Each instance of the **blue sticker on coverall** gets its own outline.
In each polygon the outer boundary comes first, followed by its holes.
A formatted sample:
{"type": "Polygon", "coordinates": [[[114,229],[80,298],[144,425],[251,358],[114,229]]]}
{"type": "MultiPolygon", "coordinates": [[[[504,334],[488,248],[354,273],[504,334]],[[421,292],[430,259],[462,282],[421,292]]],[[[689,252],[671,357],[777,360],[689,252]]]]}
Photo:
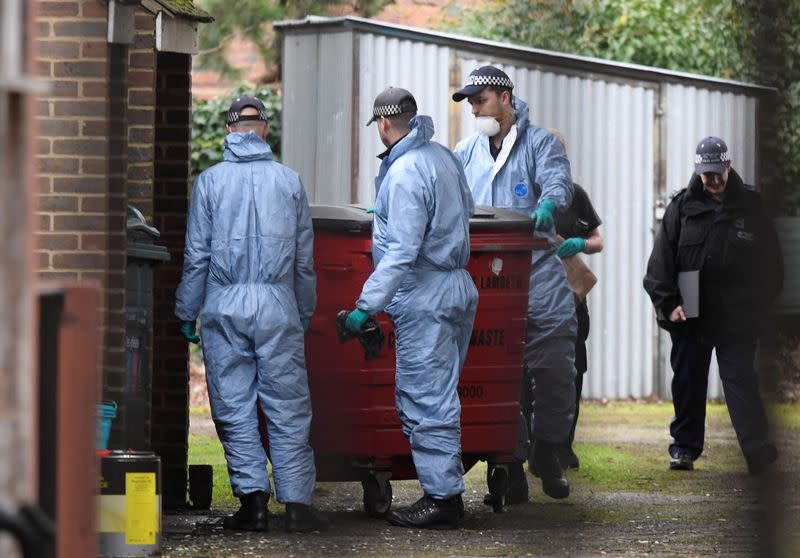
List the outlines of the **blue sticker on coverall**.
{"type": "Polygon", "coordinates": [[[515,185],[514,191],[515,195],[521,198],[527,196],[529,191],[527,186],[522,182],[520,182],[515,185]]]}

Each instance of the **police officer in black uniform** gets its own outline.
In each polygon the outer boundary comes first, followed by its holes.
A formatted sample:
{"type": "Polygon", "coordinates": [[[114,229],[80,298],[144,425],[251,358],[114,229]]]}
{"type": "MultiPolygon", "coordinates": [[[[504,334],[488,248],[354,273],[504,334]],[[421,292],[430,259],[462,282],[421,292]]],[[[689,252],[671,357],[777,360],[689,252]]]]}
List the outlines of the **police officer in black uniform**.
{"type": "MultiPolygon", "coordinates": [[[[595,210],[587,193],[580,185],[574,184],[573,200],[566,212],[557,215],[555,221],[556,233],[565,239],[557,250],[557,255],[563,259],[580,253],[591,254],[600,252],[603,248],[603,238],[599,230],[602,221],[595,210]]],[[[586,344],[590,328],[590,320],[587,300],[576,300],[576,310],[578,325],[575,354],[575,366],[577,373],[575,378],[576,396],[575,414],[568,439],[557,451],[560,464],[563,469],[579,468],[579,459],[572,448],[578,419],[584,374],[588,368],[586,344]]]]}
{"type": "Polygon", "coordinates": [[[674,373],[672,384],[674,416],[669,429],[674,440],[669,448],[671,469],[690,470],[703,449],[708,373],[711,354],[715,348],[728,410],[750,473],[759,474],[777,459],[777,450],[769,440],[766,414],[758,389],[758,379],[754,366],[756,344],[771,304],[782,287],[783,266],[776,232],[763,207],[760,195],[747,186],[732,167],[727,145],[719,137],[706,137],[697,145],[694,174],[687,187],[675,196],[667,208],[650,257],[644,284],[655,308],[659,326],[669,331],[672,339],[671,363],[674,373]],[[687,319],[678,287],[678,272],[699,270],[699,317],[687,319]]]}

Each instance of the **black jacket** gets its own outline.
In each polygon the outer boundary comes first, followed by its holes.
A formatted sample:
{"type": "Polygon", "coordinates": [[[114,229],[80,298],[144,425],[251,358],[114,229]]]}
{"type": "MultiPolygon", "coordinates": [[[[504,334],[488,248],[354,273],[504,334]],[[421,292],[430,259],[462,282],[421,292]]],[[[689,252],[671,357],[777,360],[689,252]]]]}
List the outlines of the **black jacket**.
{"type": "Polygon", "coordinates": [[[783,265],[776,232],[764,208],[759,194],[745,187],[740,176],[731,169],[726,187],[726,195],[720,211],[716,212],[708,196],[704,193],[701,178],[694,174],[687,187],[675,196],[667,208],[653,247],[643,285],[655,307],[659,326],[678,335],[688,335],[707,343],[733,342],[757,338],[772,302],[782,287],[783,265]],[[669,321],[669,315],[681,302],[677,284],[677,272],[700,270],[700,317],[678,324],[669,321]]]}

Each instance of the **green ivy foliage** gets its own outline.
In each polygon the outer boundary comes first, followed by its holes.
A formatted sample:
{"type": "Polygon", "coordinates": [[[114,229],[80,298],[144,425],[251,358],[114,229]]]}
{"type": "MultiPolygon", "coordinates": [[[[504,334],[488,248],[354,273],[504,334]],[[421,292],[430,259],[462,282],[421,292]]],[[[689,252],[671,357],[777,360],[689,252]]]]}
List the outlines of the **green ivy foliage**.
{"type": "Polygon", "coordinates": [[[226,97],[216,97],[209,100],[193,98],[191,168],[193,177],[222,160],[223,154],[223,141],[228,132],[225,128],[227,111],[232,99],[243,94],[253,95],[263,101],[268,114],[269,122],[269,130],[267,141],[271,148],[276,159],[280,160],[281,116],[281,97],[279,92],[269,87],[241,83],[226,97]]]}

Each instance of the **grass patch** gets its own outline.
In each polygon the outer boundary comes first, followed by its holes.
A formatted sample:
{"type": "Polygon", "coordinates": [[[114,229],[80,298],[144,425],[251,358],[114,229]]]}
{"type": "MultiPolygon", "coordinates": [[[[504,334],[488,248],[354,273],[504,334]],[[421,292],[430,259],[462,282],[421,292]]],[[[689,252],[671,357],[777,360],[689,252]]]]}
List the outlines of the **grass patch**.
{"type": "Polygon", "coordinates": [[[793,402],[791,403],[783,403],[775,404],[770,406],[770,414],[773,422],[777,428],[782,429],[796,431],[800,431],[800,402],[793,402]]]}

